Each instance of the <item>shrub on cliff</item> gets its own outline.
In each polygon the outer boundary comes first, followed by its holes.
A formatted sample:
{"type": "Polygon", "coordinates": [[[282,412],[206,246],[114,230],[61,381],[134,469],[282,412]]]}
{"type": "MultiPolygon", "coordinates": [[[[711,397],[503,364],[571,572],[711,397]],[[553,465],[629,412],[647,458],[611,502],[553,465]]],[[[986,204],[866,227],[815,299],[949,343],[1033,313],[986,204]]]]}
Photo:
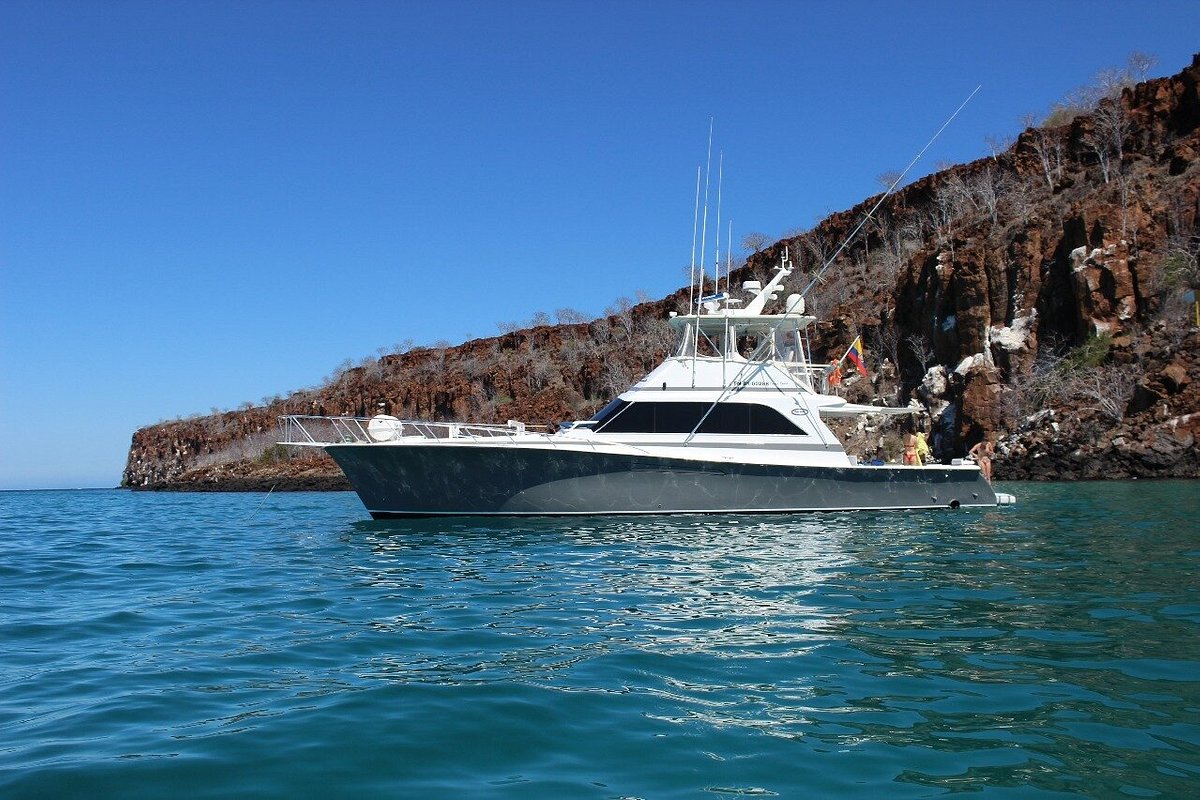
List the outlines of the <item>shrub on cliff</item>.
{"type": "Polygon", "coordinates": [[[1165,288],[1170,291],[1185,289],[1200,290],[1200,235],[1180,236],[1171,237],[1167,253],[1162,262],[1163,277],[1165,288]]]}
{"type": "Polygon", "coordinates": [[[1108,358],[1112,343],[1112,335],[1106,332],[1091,335],[1080,345],[1069,352],[1061,362],[1060,369],[1069,374],[1088,369],[1093,369],[1101,366],[1108,358]]]}
{"type": "Polygon", "coordinates": [[[259,464],[268,465],[273,465],[285,462],[291,460],[293,456],[292,449],[277,443],[266,447],[256,460],[259,464]]]}

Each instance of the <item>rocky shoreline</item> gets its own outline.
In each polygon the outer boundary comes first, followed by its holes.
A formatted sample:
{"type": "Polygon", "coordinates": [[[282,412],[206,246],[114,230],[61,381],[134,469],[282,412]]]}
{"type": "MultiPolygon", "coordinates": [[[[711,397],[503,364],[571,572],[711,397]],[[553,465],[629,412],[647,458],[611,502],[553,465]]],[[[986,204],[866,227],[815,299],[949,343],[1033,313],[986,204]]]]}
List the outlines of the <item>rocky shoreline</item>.
{"type": "Polygon", "coordinates": [[[996,477],[1011,480],[1080,480],[1170,478],[1200,478],[1200,327],[1175,335],[1164,329],[1148,333],[1149,345],[1147,353],[1137,354],[1129,344],[1109,355],[1114,361],[1141,359],[1138,378],[1123,408],[1115,409],[1098,402],[1075,408],[1044,408],[1023,419],[1016,430],[997,439],[996,477]]]}
{"type": "Polygon", "coordinates": [[[190,470],[173,479],[133,488],[143,491],[230,492],[303,491],[349,491],[352,487],[334,461],[321,454],[304,453],[294,457],[284,456],[274,459],[247,459],[190,470]]]}

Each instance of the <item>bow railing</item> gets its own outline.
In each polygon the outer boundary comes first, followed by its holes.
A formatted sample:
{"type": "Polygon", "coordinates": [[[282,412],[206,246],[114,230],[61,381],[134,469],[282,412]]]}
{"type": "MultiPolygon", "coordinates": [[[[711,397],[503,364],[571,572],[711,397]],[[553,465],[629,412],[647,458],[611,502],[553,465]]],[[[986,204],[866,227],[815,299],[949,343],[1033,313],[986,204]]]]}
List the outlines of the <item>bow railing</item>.
{"type": "Polygon", "coordinates": [[[379,416],[370,418],[342,416],[287,415],[279,418],[283,444],[318,445],[354,443],[369,444],[408,439],[439,440],[489,440],[546,435],[541,433],[531,432],[525,423],[510,421],[505,425],[404,420],[386,416],[379,416]]]}

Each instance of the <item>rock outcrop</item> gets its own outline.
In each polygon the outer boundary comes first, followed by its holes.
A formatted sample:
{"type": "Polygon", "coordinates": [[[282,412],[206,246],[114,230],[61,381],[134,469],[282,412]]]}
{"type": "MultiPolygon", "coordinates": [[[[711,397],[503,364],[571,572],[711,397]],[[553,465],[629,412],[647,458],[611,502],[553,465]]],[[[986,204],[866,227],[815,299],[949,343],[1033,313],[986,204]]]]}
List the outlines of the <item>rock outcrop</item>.
{"type": "MultiPolygon", "coordinates": [[[[811,343],[815,358],[836,357],[857,334],[865,339],[873,380],[847,381],[847,390],[904,404],[914,397],[926,406],[938,456],[957,457],[983,436],[998,437],[997,477],[1035,479],[1200,476],[1196,441],[1200,394],[1199,340],[1186,290],[1195,289],[1200,243],[1200,64],[1199,56],[1180,74],[1131,86],[1062,126],[1026,129],[1006,152],[929,175],[887,197],[863,232],[840,255],[807,298],[821,320],[811,343]]],[[[529,328],[452,347],[417,348],[344,370],[325,385],[258,407],[147,427],[135,432],[122,485],[138,488],[293,488],[342,486],[336,466],[322,456],[289,456],[274,449],[276,419],[283,414],[371,415],[380,412],[408,418],[501,422],[509,418],[548,425],[589,415],[660,360],[671,344],[665,316],[684,307],[687,291],[661,300],[620,308],[601,320],[529,328]]],[[[752,255],[732,279],[766,279],[785,248],[811,276],[879,200],[877,196],[752,255]]],[[[889,432],[865,422],[848,432],[855,446],[869,447],[889,432]]]]}

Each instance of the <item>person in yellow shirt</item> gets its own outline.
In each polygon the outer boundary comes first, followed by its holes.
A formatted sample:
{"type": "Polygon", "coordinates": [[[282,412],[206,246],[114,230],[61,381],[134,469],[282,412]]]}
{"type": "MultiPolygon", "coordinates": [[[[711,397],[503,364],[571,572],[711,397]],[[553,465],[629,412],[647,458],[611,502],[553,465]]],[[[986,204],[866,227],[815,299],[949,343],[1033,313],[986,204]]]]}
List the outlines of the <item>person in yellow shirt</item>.
{"type": "Polygon", "coordinates": [[[927,442],[925,434],[923,429],[918,428],[916,434],[916,462],[919,466],[925,464],[931,454],[931,450],[927,442]]]}

